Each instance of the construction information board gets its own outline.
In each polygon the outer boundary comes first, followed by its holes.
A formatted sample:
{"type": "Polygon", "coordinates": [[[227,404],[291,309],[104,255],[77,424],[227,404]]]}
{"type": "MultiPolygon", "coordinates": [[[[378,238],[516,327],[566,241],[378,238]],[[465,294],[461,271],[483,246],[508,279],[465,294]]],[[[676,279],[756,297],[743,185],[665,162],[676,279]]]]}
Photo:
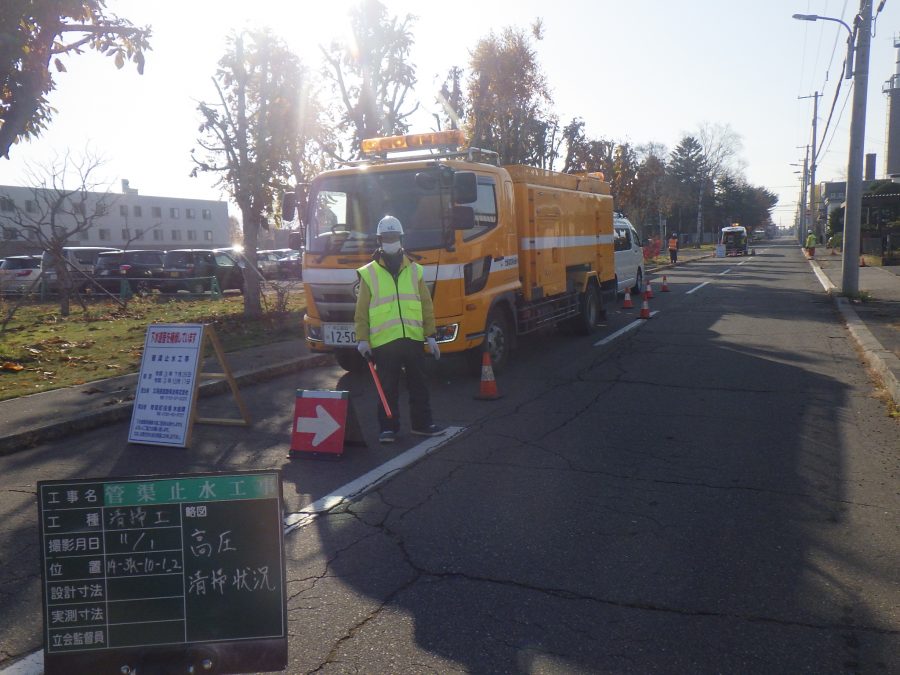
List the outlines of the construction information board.
{"type": "Polygon", "coordinates": [[[45,673],[119,673],[156,667],[162,672],[203,672],[226,673],[283,670],[287,662],[287,633],[283,542],[281,477],[279,471],[251,471],[230,473],[52,481],[38,482],[43,597],[45,673]]]}
{"type": "Polygon", "coordinates": [[[204,325],[200,324],[150,324],[147,331],[135,397],[128,442],[135,443],[183,447],[187,445],[191,428],[191,416],[196,397],[199,369],[202,353],[204,325]]]}

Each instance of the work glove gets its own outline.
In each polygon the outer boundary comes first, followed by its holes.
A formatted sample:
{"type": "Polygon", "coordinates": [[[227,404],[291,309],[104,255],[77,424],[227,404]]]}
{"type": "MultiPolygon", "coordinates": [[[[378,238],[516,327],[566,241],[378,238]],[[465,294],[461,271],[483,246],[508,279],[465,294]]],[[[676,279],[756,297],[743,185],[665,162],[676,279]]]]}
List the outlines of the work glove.
{"type": "Polygon", "coordinates": [[[359,353],[367,360],[371,360],[372,356],[372,352],[368,341],[362,340],[358,342],[357,348],[359,353]]]}
{"type": "Polygon", "coordinates": [[[426,340],[429,350],[435,359],[436,360],[440,360],[440,351],[434,337],[428,337],[426,340]]]}

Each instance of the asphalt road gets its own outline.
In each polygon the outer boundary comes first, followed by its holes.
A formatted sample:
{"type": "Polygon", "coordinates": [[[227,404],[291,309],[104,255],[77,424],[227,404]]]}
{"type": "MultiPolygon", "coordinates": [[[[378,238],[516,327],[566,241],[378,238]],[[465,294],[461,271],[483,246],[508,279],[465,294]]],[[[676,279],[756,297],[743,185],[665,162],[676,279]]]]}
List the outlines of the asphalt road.
{"type": "MultiPolygon", "coordinates": [[[[900,427],[877,397],[851,341],[796,245],[785,243],[745,260],[705,260],[667,271],[669,294],[655,280],[654,317],[608,343],[595,344],[633,322],[639,310],[614,310],[592,338],[548,333],[523,339],[510,370],[498,377],[501,401],[474,401],[478,386],[458,361],[446,358],[432,368],[433,402],[438,422],[465,428],[448,442],[359,498],[343,503],[286,535],[291,673],[563,673],[618,672],[890,673],[900,665],[900,427]]],[[[296,512],[417,444],[414,436],[386,449],[374,442],[374,393],[367,379],[328,366],[249,387],[243,392],[255,421],[251,429],[197,426],[191,450],[128,446],[125,422],[0,458],[0,637],[0,668],[41,647],[35,484],[40,479],[260,468],[282,468],[287,511],[296,512]],[[349,389],[370,447],[350,449],[340,462],[286,461],[295,388],[349,389]]],[[[233,414],[232,400],[225,396],[203,401],[203,414],[233,414]]]]}

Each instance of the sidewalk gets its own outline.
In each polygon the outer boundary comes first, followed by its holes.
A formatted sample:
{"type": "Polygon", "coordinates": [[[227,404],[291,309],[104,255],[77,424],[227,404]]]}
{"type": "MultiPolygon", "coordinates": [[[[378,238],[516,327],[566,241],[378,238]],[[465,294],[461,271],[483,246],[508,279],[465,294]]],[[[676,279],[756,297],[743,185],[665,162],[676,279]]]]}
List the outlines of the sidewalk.
{"type": "MultiPolygon", "coordinates": [[[[62,437],[74,431],[94,428],[117,421],[130,419],[138,373],[117,377],[50,391],[0,402],[0,455],[8,455],[46,441],[62,437]]],[[[311,354],[302,338],[266,345],[225,354],[226,361],[239,385],[261,381],[304,369],[333,363],[333,356],[326,354],[311,354]]],[[[204,383],[202,377],[198,396],[203,397],[228,391],[228,383],[222,379],[204,383]]],[[[200,372],[222,372],[216,358],[208,356],[200,372]]]]}
{"type": "Polygon", "coordinates": [[[830,286],[828,291],[834,299],[851,333],[870,367],[878,373],[896,406],[900,407],[900,267],[859,267],[859,290],[865,301],[852,300],[840,295],[842,280],[842,257],[822,248],[814,261],[810,261],[813,268],[823,275],[830,286]]]}

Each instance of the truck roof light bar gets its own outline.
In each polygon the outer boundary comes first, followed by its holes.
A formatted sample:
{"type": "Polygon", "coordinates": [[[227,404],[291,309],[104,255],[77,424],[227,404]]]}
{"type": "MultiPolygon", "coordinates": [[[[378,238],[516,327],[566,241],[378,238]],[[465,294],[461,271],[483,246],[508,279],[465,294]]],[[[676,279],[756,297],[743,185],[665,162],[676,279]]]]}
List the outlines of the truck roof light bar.
{"type": "Polygon", "coordinates": [[[364,139],[361,144],[362,153],[367,156],[378,155],[385,155],[389,152],[400,152],[414,150],[441,149],[456,149],[465,145],[466,141],[464,133],[460,130],[449,130],[445,131],[418,134],[409,134],[400,136],[380,137],[364,139]]]}

